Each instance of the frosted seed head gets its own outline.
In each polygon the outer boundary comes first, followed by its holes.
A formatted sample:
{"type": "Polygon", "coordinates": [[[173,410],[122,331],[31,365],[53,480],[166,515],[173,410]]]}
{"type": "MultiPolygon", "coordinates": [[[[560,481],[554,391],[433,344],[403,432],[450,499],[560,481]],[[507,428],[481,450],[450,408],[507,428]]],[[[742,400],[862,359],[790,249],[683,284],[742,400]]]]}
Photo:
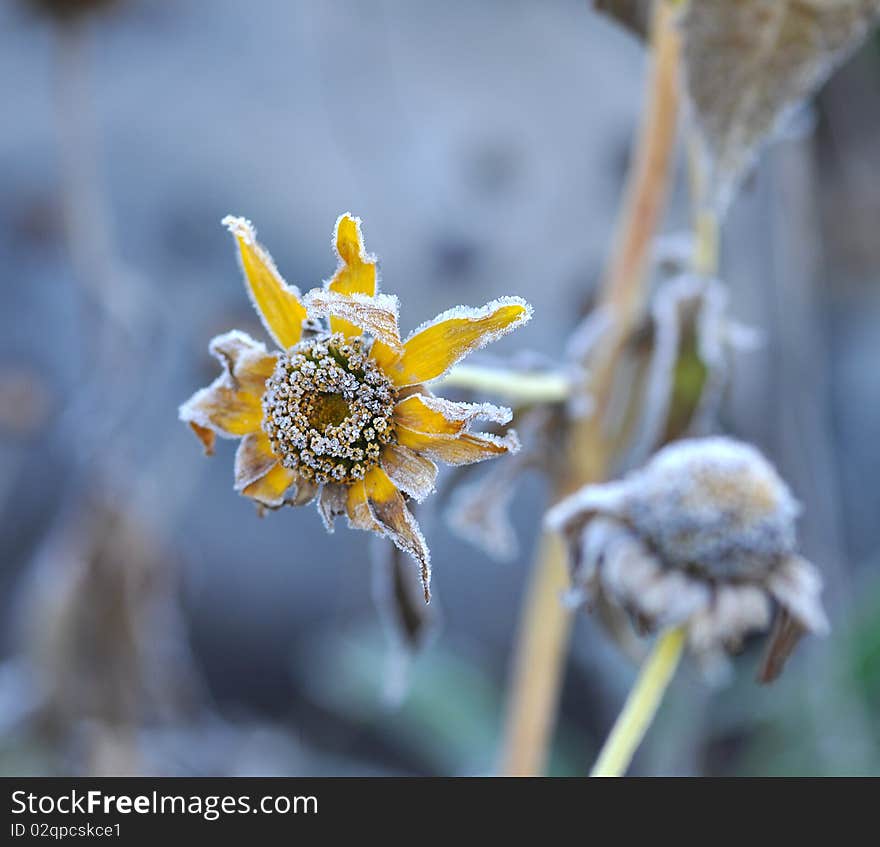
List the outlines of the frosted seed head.
{"type": "MultiPolygon", "coordinates": [[[[687,626],[689,643],[709,667],[718,667],[724,652],[737,649],[747,634],[766,629],[777,606],[783,616],[795,619],[800,630],[822,634],[829,628],[820,601],[821,581],[815,568],[794,553],[798,504],[772,466],[754,448],[726,437],[676,442],[660,451],[644,468],[617,482],[586,487],[555,507],[547,516],[547,525],[565,531],[571,550],[573,586],[589,605],[602,598],[628,613],[639,632],[680,625],[687,626]]],[[[771,647],[773,673],[764,673],[765,682],[776,674],[795,641],[773,637],[771,647]]]]}

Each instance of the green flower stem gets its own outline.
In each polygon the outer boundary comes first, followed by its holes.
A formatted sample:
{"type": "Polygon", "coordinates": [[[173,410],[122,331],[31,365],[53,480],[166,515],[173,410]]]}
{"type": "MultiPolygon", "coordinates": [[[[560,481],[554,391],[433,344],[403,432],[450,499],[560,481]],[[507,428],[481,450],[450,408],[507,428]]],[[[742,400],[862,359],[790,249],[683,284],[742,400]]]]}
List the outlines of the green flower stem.
{"type": "Polygon", "coordinates": [[[480,392],[486,392],[505,399],[517,405],[562,402],[570,395],[570,381],[564,374],[549,372],[537,373],[523,372],[503,368],[457,365],[447,375],[436,383],[437,387],[470,389],[480,392]]]}
{"type": "Polygon", "coordinates": [[[597,777],[616,777],[624,775],[638,747],[657,712],[666,690],[677,668],[685,642],[685,632],[683,628],[675,628],[659,636],[651,654],[643,665],[635,684],[604,745],[590,776],[597,777]]]}

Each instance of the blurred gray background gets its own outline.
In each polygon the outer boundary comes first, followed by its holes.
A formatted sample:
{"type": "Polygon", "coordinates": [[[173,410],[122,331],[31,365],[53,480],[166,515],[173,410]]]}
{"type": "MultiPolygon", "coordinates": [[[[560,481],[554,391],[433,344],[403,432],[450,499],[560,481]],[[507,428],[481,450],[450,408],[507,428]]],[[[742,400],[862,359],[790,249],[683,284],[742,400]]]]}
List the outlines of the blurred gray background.
{"type": "MultiPolygon", "coordinates": [[[[379,255],[384,289],[400,295],[404,332],[456,303],[478,305],[506,293],[524,296],[536,307],[533,322],[491,349],[501,355],[528,349],[556,359],[589,302],[609,246],[642,97],[645,56],[638,41],[576,0],[479,2],[131,0],[87,21],[79,34],[63,34],[19,1],[0,5],[0,553],[4,663],[0,672],[0,770],[5,773],[482,774],[494,769],[515,626],[546,489],[539,478],[526,480],[513,505],[522,553],[503,565],[452,536],[437,512],[420,513],[435,558],[436,630],[408,664],[386,635],[374,603],[370,540],[345,528],[327,536],[312,508],[258,516],[232,489],[233,444],[222,441],[211,460],[177,418],[177,405],[217,373],[206,347],[211,336],[233,327],[264,337],[241,284],[231,240],[218,222],[227,212],[251,218],[287,280],[307,289],[333,273],[332,225],[343,210],[362,216],[368,250],[379,255]],[[404,699],[388,702],[389,675],[407,673],[404,699]]],[[[875,38],[835,76],[814,105],[767,154],[728,219],[722,263],[735,317],[763,331],[765,347],[738,359],[724,422],[728,430],[754,441],[776,461],[804,504],[803,549],[826,573],[834,635],[799,652],[779,685],[763,690],[751,682],[758,652],[747,649],[728,688],[709,690],[688,665],[638,759],[635,772],[703,774],[880,773],[880,238],[880,42],[875,38]]],[[[551,772],[584,774],[636,671],[587,618],[577,623],[551,772]]],[[[681,162],[664,233],[676,234],[688,224],[681,162]]]]}

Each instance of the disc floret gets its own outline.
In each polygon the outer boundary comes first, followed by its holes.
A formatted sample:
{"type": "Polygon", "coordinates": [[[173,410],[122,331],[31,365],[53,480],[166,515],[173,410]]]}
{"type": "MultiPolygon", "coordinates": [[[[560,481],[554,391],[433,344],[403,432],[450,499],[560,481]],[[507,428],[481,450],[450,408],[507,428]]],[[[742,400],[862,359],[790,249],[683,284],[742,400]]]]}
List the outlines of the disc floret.
{"type": "Polygon", "coordinates": [[[394,441],[392,415],[397,396],[392,383],[368,353],[364,340],[334,333],[304,340],[279,357],[262,399],[263,428],[283,466],[297,470],[301,476],[318,483],[354,483],[379,463],[383,446],[394,441]]]}

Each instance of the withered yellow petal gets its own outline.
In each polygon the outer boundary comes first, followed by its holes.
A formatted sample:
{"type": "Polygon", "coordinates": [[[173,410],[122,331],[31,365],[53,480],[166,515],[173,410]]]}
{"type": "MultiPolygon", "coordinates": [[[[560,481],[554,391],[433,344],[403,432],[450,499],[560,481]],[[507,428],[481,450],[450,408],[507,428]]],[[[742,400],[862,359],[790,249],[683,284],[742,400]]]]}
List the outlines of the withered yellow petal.
{"type": "Polygon", "coordinates": [[[508,453],[516,452],[520,446],[516,433],[511,430],[503,437],[486,434],[480,434],[465,432],[457,436],[433,435],[414,431],[398,425],[396,432],[400,444],[436,461],[442,461],[451,465],[467,465],[508,453]]]}
{"type": "Polygon", "coordinates": [[[297,289],[286,284],[277,269],[270,255],[256,239],[256,234],[250,222],[243,218],[228,216],[222,222],[234,236],[239,248],[241,264],[251,299],[266,329],[283,350],[295,345],[300,339],[303,321],[306,317],[306,310],[301,301],[297,289]]]}
{"type": "MultiPolygon", "coordinates": [[[[328,284],[328,289],[341,294],[361,294],[371,297],[377,293],[377,266],[375,257],[366,254],[362,235],[360,218],[353,217],[350,213],[344,213],[337,221],[335,229],[334,242],[340,262],[335,274],[328,284]]],[[[360,335],[357,324],[348,320],[342,315],[332,314],[330,318],[331,332],[341,332],[348,336],[360,335]]]]}
{"type": "Polygon", "coordinates": [[[208,387],[198,391],[179,408],[179,415],[181,420],[191,425],[195,424],[194,430],[206,446],[201,430],[209,429],[226,438],[239,437],[261,429],[262,411],[259,397],[230,387],[224,374],[208,387]]]}
{"type": "Polygon", "coordinates": [[[376,532],[380,534],[384,534],[382,527],[375,521],[370,510],[367,498],[366,489],[362,479],[352,484],[348,489],[346,509],[350,528],[376,532]]]}
{"type": "Polygon", "coordinates": [[[490,404],[477,404],[453,402],[432,395],[414,394],[398,402],[395,407],[393,415],[397,423],[412,430],[423,433],[458,436],[471,422],[478,419],[488,420],[502,424],[508,423],[512,417],[512,410],[490,404]]]}
{"type": "Polygon", "coordinates": [[[313,316],[330,316],[332,321],[333,316],[342,316],[349,327],[354,327],[354,332],[346,331],[346,335],[360,335],[366,331],[381,343],[400,354],[402,350],[398,326],[398,302],[395,296],[382,294],[371,296],[357,293],[353,294],[345,294],[323,289],[314,289],[305,296],[309,313],[313,316]]]}
{"type": "Polygon", "coordinates": [[[270,442],[268,437],[263,431],[246,434],[236,450],[234,474],[235,481],[234,486],[235,490],[240,492],[270,472],[279,460],[272,451],[270,442]]]}
{"type": "Polygon", "coordinates": [[[433,321],[415,331],[405,342],[402,356],[386,368],[388,375],[397,386],[407,386],[429,381],[440,377],[455,364],[470,353],[501,337],[529,320],[532,309],[522,298],[506,297],[492,302],[479,309],[456,308],[443,313],[433,321]]]}
{"type": "Polygon", "coordinates": [[[277,508],[283,505],[285,501],[285,494],[297,478],[296,472],[277,464],[263,476],[242,489],[242,494],[251,498],[263,505],[272,508],[277,508]]]}
{"type": "Polygon", "coordinates": [[[191,426],[209,454],[213,449],[213,438],[206,431],[226,437],[237,437],[260,430],[262,418],[261,400],[266,380],[274,369],[276,357],[266,351],[265,345],[238,331],[231,331],[214,338],[209,345],[210,352],[223,365],[223,372],[210,386],[195,393],[179,410],[180,418],[191,426]]]}
{"type": "Polygon", "coordinates": [[[367,473],[363,481],[369,507],[374,520],[381,526],[384,533],[398,548],[412,556],[419,565],[426,603],[430,601],[430,554],[424,538],[415,519],[408,509],[402,495],[381,467],[377,466],[367,473]]]}
{"type": "Polygon", "coordinates": [[[435,490],[435,482],[438,470],[434,462],[408,448],[398,444],[387,444],[382,452],[380,463],[382,468],[396,487],[420,502],[435,490]]]}

